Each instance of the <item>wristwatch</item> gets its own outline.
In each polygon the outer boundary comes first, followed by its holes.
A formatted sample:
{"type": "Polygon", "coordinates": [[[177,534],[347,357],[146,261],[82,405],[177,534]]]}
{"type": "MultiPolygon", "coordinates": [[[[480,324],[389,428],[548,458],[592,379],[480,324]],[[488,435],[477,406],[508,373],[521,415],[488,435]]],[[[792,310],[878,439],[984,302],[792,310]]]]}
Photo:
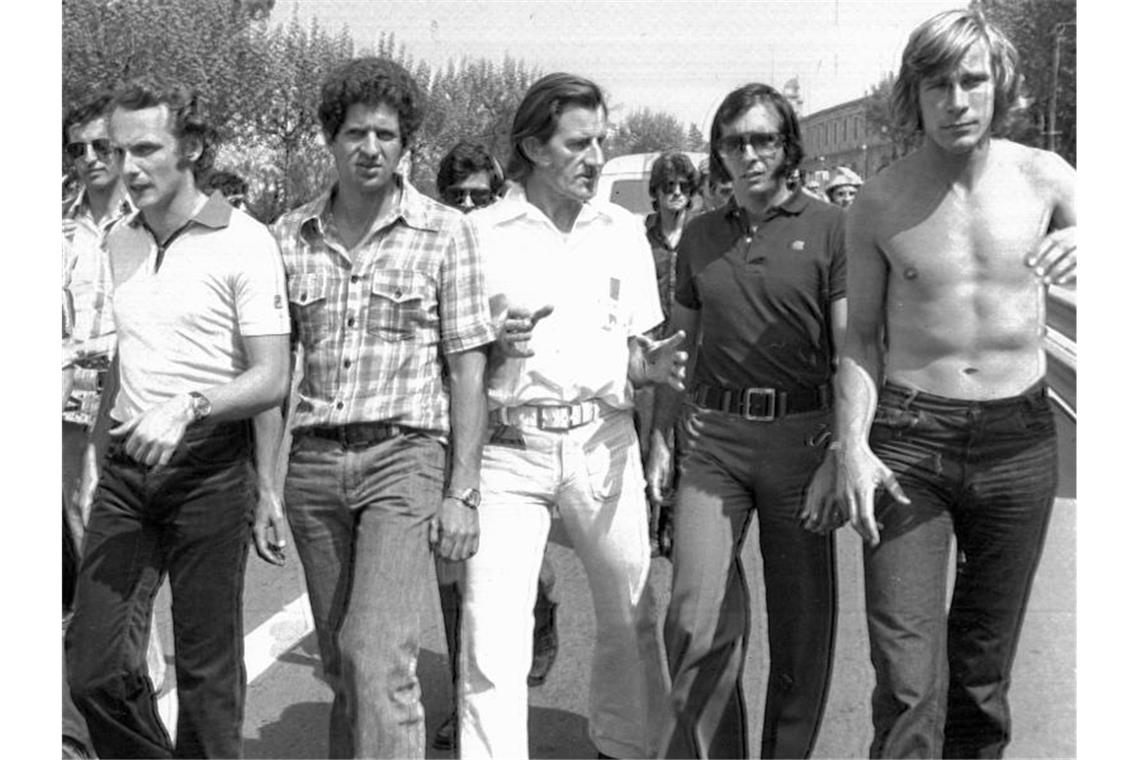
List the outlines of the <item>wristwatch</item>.
{"type": "Polygon", "coordinates": [[[459,501],[469,508],[473,509],[477,509],[481,502],[481,495],[479,490],[474,488],[468,488],[461,490],[449,489],[445,495],[446,498],[452,498],[459,501]]]}
{"type": "Polygon", "coordinates": [[[208,398],[196,391],[189,392],[191,403],[191,409],[194,422],[201,421],[211,414],[212,410],[212,405],[208,398]]]}

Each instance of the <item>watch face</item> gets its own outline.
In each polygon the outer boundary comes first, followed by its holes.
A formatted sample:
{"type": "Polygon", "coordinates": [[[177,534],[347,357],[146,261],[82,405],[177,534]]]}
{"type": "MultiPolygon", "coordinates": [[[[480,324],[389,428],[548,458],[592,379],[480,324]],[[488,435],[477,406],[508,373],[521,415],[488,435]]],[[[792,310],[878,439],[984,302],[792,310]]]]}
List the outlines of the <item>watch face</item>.
{"type": "Polygon", "coordinates": [[[466,505],[472,508],[477,508],[481,502],[481,495],[479,490],[475,489],[467,489],[463,495],[463,500],[466,505]]]}

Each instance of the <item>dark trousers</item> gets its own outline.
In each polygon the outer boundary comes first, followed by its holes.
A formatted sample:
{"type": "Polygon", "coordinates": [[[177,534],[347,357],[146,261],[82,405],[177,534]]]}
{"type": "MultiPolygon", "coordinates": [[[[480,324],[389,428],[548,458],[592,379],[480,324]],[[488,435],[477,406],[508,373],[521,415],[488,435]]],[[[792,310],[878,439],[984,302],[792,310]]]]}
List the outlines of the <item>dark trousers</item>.
{"type": "Polygon", "coordinates": [[[810,755],[822,720],[830,677],[835,632],[836,592],[834,538],[804,531],[797,516],[807,485],[826,452],[821,444],[831,415],[827,412],[800,413],[771,422],[753,421],[719,412],[699,411],[703,425],[699,439],[688,441],[675,502],[672,594],[663,632],[672,684],[673,727],[663,747],[667,757],[749,758],[747,715],[741,682],[751,618],[750,597],[739,554],[752,516],[756,515],[765,582],[770,661],[760,756],[802,758],[810,755]]]}
{"type": "Polygon", "coordinates": [[[168,466],[151,469],[126,456],[122,441],[114,440],[105,458],[84,543],[73,616],[65,639],[72,697],[85,718],[97,753],[104,757],[240,757],[245,688],[243,649],[242,591],[255,495],[250,426],[245,421],[190,428],[168,466]],[[145,657],[154,597],[166,574],[170,577],[179,709],[176,741],[172,742],[157,712],[154,688],[147,673],[145,657]]]}
{"type": "Polygon", "coordinates": [[[898,504],[883,492],[876,505],[876,518],[883,525],[880,545],[864,549],[867,618],[876,683],[872,704],[874,731],[870,757],[1000,757],[1010,738],[1008,691],[1017,641],[1045,537],[1056,489],[1056,440],[1052,413],[1043,385],[1014,398],[977,402],[949,399],[888,384],[882,392],[870,436],[871,449],[895,474],[912,505],[898,504]],[[948,614],[945,602],[951,537],[957,540],[957,571],[948,614]]]}

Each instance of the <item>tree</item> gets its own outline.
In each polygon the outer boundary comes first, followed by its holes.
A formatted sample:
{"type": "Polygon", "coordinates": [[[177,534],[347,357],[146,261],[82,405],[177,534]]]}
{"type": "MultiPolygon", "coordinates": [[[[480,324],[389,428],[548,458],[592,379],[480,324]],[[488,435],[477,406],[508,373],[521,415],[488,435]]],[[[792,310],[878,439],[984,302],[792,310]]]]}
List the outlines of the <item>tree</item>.
{"type": "Polygon", "coordinates": [[[690,123],[689,130],[686,140],[685,150],[697,152],[707,152],[709,148],[709,144],[700,130],[698,126],[694,123],[690,123]]]}
{"type": "Polygon", "coordinates": [[[614,157],[622,155],[684,149],[688,143],[686,131],[679,120],[671,114],[643,108],[629,115],[616,129],[607,144],[607,155],[614,157]]]}
{"type": "Polygon", "coordinates": [[[864,117],[868,132],[880,134],[891,146],[891,160],[894,160],[914,150],[921,143],[921,134],[898,127],[891,114],[890,100],[896,77],[892,72],[885,76],[867,92],[864,101],[865,106],[864,117]]]}
{"type": "Polygon", "coordinates": [[[971,7],[981,9],[989,20],[1005,33],[1019,53],[1020,65],[1030,103],[1024,118],[1015,121],[1006,132],[1010,138],[1047,148],[1050,104],[1055,93],[1056,151],[1075,166],[1077,161],[1076,74],[1076,0],[972,0],[971,7]],[[1054,82],[1054,60],[1060,62],[1054,82]]]}

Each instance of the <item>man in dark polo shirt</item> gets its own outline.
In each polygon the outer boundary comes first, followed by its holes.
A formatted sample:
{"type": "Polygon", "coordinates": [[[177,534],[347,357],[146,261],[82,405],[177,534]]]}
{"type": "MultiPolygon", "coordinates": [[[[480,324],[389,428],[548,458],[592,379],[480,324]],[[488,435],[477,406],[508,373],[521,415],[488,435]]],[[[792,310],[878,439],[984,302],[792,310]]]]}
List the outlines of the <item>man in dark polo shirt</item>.
{"type": "MultiPolygon", "coordinates": [[[[830,424],[830,383],[836,346],[841,343],[846,320],[843,212],[786,186],[786,179],[803,157],[800,129],[787,99],[765,84],[749,84],[730,93],[715,113],[711,134],[711,161],[733,180],[733,199],[725,206],[696,218],[687,228],[679,246],[671,327],[696,337],[682,434],[686,439],[675,506],[672,595],[664,632],[672,684],[673,719],[662,746],[669,757],[750,757],[741,682],[751,612],[738,548],[754,514],[758,523],[768,610],[770,665],[760,757],[808,757],[822,718],[830,674],[836,602],[833,527],[826,519],[800,520],[803,493],[824,456],[830,424]]],[[[681,400],[677,392],[658,393],[648,475],[651,498],[659,499],[673,459],[668,440],[681,400]]]]}

